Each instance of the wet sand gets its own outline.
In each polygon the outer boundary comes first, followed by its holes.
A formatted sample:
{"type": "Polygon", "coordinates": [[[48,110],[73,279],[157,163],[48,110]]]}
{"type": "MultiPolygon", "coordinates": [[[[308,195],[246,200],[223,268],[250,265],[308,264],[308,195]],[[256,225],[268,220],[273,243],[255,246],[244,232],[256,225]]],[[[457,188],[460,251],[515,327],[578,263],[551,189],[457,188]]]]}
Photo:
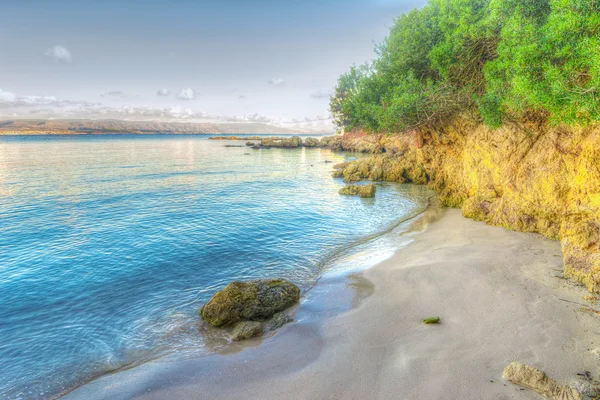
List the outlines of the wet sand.
{"type": "MultiPolygon", "coordinates": [[[[284,327],[270,337],[249,341],[232,348],[229,353],[190,359],[172,358],[159,360],[98,379],[68,394],[67,399],[441,399],[538,399],[538,395],[504,381],[501,372],[512,360],[535,365],[560,382],[575,382],[577,371],[588,370],[597,378],[600,364],[600,317],[580,310],[588,305],[582,298],[588,292],[561,278],[562,260],[559,243],[533,234],[520,233],[486,225],[462,217],[459,210],[440,210],[438,220],[430,224],[406,247],[399,249],[393,257],[362,273],[326,277],[309,293],[297,313],[297,322],[284,327]],[[440,325],[423,325],[421,319],[436,315],[441,317],[440,325]]],[[[428,221],[424,215],[419,223],[428,221]]]]}

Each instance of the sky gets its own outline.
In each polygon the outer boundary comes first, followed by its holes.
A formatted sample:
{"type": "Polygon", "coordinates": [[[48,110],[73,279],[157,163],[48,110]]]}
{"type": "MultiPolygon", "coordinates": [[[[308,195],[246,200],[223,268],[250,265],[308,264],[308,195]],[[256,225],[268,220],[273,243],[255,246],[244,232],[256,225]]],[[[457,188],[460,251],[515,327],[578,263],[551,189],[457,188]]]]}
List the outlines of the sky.
{"type": "Polygon", "coordinates": [[[2,0],[2,22],[0,26],[0,113],[0,119],[49,118],[72,118],[143,120],[181,122],[220,121],[233,122],[254,121],[289,127],[320,129],[332,126],[328,110],[328,101],[338,76],[354,64],[361,64],[374,57],[374,45],[383,41],[396,16],[424,4],[424,0],[219,0],[2,0]]]}

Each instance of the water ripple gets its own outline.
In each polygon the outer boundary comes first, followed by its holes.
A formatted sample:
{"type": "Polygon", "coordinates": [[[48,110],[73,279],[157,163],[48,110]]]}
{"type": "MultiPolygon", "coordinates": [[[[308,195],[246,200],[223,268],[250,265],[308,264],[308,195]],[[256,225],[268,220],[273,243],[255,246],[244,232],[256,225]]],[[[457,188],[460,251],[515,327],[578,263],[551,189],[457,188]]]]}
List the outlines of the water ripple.
{"type": "Polygon", "coordinates": [[[52,139],[0,138],[0,360],[0,396],[7,399],[47,398],[101,374],[175,351],[190,350],[206,354],[226,339],[209,346],[203,338],[207,334],[197,315],[199,306],[232,279],[285,276],[307,290],[325,268],[367,262],[367,256],[347,256],[346,249],[358,245],[423,206],[429,193],[423,188],[406,185],[379,185],[376,199],[345,198],[336,194],[343,183],[331,178],[329,161],[342,162],[347,156],[320,149],[254,151],[244,156],[246,149],[224,148],[222,144],[197,137],[89,137],[52,139]]]}

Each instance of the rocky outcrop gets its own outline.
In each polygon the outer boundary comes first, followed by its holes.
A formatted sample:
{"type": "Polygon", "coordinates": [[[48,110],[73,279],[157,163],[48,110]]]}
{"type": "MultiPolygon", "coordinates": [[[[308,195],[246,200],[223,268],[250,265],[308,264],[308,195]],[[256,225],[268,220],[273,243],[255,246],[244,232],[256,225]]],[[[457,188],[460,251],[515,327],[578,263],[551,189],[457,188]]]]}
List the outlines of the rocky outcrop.
{"type": "Polygon", "coordinates": [[[318,147],[320,143],[318,139],[310,137],[309,137],[304,140],[304,146],[307,147],[318,147]]]}
{"type": "Polygon", "coordinates": [[[531,366],[513,362],[504,369],[503,377],[513,383],[531,389],[540,394],[548,398],[558,400],[583,400],[583,396],[576,390],[567,385],[559,383],[553,379],[549,378],[545,373],[531,366]]]}
{"type": "Polygon", "coordinates": [[[200,310],[200,316],[211,325],[216,327],[229,326],[242,321],[263,321],[299,302],[300,290],[296,285],[283,279],[261,279],[244,282],[232,282],[223,289],[215,294],[200,310]]]}
{"type": "Polygon", "coordinates": [[[437,192],[442,205],[461,208],[464,216],[517,231],[540,233],[551,239],[560,240],[563,252],[565,276],[583,283],[591,291],[600,293],[600,127],[578,128],[550,127],[539,124],[507,124],[498,130],[491,130],[465,115],[442,128],[417,130],[403,135],[367,135],[356,133],[345,135],[340,144],[344,150],[370,149],[378,154],[337,166],[333,174],[349,182],[356,182],[363,179],[377,181],[409,182],[428,185],[437,192]]]}
{"type": "Polygon", "coordinates": [[[239,341],[249,339],[261,335],[263,331],[263,326],[261,322],[255,321],[243,321],[235,325],[232,332],[232,341],[239,341]]]}
{"type": "Polygon", "coordinates": [[[298,136],[294,136],[289,138],[285,137],[274,137],[262,138],[261,143],[262,146],[278,148],[297,148],[303,145],[302,139],[298,136]]]}
{"type": "Polygon", "coordinates": [[[324,148],[328,148],[335,151],[343,150],[342,143],[342,136],[338,135],[334,136],[327,136],[322,138],[319,142],[319,147],[324,148]]]}
{"type": "Polygon", "coordinates": [[[375,185],[371,184],[366,185],[347,185],[343,188],[339,190],[339,195],[353,195],[365,198],[375,197],[376,189],[375,185]]]}
{"type": "Polygon", "coordinates": [[[278,329],[284,325],[288,323],[293,321],[293,318],[287,314],[281,312],[275,314],[271,319],[265,322],[264,327],[264,331],[272,331],[278,329]]]}

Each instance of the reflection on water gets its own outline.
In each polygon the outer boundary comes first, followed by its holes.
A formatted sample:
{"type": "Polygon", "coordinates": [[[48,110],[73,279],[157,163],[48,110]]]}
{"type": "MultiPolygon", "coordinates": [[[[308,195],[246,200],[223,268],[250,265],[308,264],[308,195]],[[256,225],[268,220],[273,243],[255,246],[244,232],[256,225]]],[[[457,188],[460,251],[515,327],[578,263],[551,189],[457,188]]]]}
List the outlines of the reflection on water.
{"type": "Polygon", "coordinates": [[[389,253],[391,243],[381,245],[374,253],[360,250],[366,241],[407,215],[412,215],[426,203],[427,189],[408,185],[380,185],[376,200],[338,196],[342,183],[330,177],[331,164],[324,161],[342,162],[346,156],[322,149],[262,150],[223,147],[227,143],[188,136],[124,136],[0,138],[0,360],[0,393],[3,398],[47,398],[105,372],[182,349],[203,353],[215,351],[228,339],[202,340],[208,334],[196,315],[201,303],[232,279],[284,276],[306,289],[311,287],[324,268],[352,268],[389,253]]]}

